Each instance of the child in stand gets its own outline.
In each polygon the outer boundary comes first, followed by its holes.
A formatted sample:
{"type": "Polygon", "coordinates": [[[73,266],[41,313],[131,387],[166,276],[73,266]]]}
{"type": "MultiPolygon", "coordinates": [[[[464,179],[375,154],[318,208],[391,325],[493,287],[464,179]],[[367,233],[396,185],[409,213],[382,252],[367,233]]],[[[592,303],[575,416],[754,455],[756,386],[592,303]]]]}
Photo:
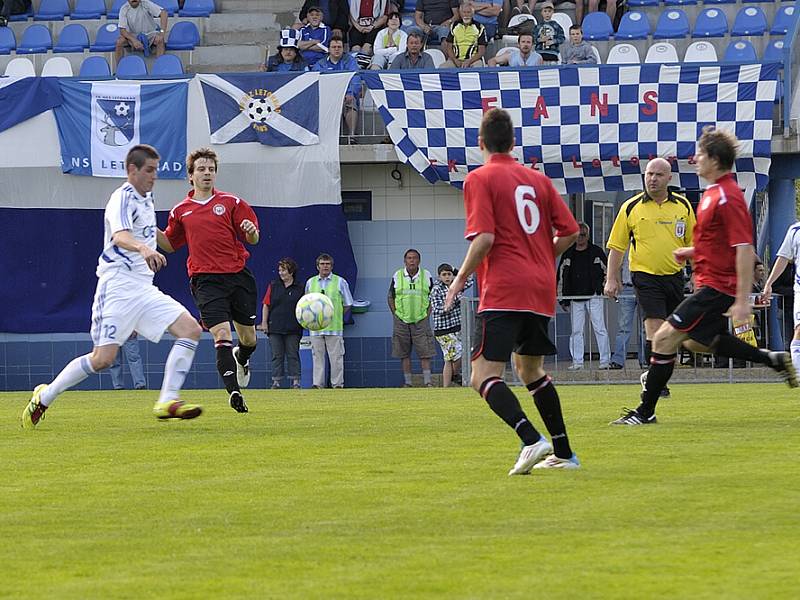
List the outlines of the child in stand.
{"type": "MultiPolygon", "coordinates": [[[[461,324],[461,312],[460,299],[464,292],[459,293],[451,310],[445,311],[444,304],[448,289],[456,273],[455,269],[449,264],[443,263],[437,269],[438,277],[430,293],[430,299],[431,313],[433,317],[433,332],[442,349],[444,360],[444,366],[442,374],[443,382],[443,387],[449,387],[452,383],[461,384],[461,373],[462,343],[460,338],[461,324]]],[[[472,285],[474,279],[470,278],[465,286],[465,290],[472,285]]]]}

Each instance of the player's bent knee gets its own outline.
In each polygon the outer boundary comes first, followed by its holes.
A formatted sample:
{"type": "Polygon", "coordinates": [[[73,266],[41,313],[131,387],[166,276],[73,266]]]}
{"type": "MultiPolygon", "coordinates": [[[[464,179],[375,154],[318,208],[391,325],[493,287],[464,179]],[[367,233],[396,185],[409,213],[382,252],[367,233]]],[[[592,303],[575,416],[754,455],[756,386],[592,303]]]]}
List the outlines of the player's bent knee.
{"type": "Polygon", "coordinates": [[[175,336],[181,338],[188,338],[196,341],[199,340],[202,333],[202,329],[197,321],[188,313],[183,313],[173,324],[169,329],[170,333],[175,336]]]}

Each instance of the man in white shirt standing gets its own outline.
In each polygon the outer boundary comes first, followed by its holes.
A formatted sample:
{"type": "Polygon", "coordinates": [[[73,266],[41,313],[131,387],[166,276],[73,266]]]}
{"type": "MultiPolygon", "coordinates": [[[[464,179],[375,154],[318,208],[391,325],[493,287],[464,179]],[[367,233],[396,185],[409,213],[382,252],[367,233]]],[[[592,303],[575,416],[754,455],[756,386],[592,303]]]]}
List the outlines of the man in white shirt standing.
{"type": "Polygon", "coordinates": [[[122,58],[126,48],[130,47],[134,50],[143,52],[145,56],[149,56],[151,48],[154,48],[154,56],[158,57],[164,53],[168,16],[167,11],[150,0],[130,0],[121,7],[119,14],[119,23],[120,35],[116,42],[115,57],[117,65],[122,58]],[[156,22],[156,17],[160,22],[160,29],[156,22]]]}

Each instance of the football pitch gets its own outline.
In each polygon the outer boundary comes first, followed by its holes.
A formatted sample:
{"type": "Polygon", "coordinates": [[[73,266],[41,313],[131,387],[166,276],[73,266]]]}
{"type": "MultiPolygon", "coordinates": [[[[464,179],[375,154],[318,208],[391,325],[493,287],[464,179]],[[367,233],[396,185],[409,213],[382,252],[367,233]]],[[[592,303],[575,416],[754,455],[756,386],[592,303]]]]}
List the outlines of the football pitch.
{"type": "MultiPolygon", "coordinates": [[[[671,399],[660,402],[658,426],[608,427],[623,405],[635,407],[639,391],[632,386],[563,386],[559,388],[572,444],[584,467],[575,471],[535,471],[531,476],[507,477],[518,450],[516,438],[473,391],[464,389],[248,391],[249,415],[234,414],[221,391],[187,391],[183,398],[203,404],[207,412],[194,422],[156,422],[150,411],[158,392],[70,392],[59,398],[35,432],[20,430],[18,419],[29,393],[0,393],[0,597],[19,598],[764,598],[795,598],[800,584],[800,392],[778,385],[673,385],[671,399]]],[[[541,424],[529,395],[515,389],[537,428],[541,424]]]]}

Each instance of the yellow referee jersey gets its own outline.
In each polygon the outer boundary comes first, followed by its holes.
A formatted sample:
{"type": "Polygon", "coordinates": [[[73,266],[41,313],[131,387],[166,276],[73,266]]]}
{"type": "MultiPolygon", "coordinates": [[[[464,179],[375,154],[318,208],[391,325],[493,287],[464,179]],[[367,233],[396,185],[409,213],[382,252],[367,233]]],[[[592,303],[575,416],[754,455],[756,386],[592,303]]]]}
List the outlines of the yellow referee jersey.
{"type": "Polygon", "coordinates": [[[630,270],[657,275],[669,275],[677,272],[682,268],[674,259],[672,252],[675,248],[692,245],[692,236],[696,221],[694,212],[689,201],[682,195],[669,191],[667,200],[660,204],[649,198],[646,192],[639,193],[622,204],[614,223],[606,247],[624,253],[630,244],[630,270]]]}

